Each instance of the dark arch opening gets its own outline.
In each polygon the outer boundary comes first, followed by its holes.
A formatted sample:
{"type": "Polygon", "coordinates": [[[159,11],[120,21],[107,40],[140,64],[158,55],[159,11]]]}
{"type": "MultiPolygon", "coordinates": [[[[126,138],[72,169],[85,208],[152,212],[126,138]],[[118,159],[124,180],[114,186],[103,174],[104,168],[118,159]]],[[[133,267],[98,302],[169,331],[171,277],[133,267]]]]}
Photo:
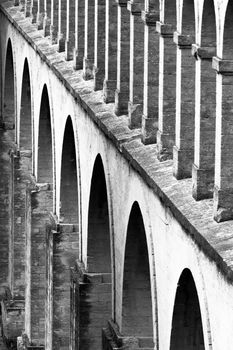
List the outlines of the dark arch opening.
{"type": "Polygon", "coordinates": [[[28,63],[27,59],[25,59],[23,74],[22,85],[21,100],[20,121],[20,146],[24,149],[28,150],[32,150],[32,131],[31,110],[31,92],[30,79],[28,63]]]}
{"type": "Polygon", "coordinates": [[[181,275],[177,287],[173,316],[171,336],[170,350],[205,350],[204,341],[200,308],[199,303],[196,287],[190,270],[185,269],[181,275]]]}
{"type": "Polygon", "coordinates": [[[61,169],[61,176],[60,199],[60,216],[61,220],[65,223],[78,223],[78,197],[77,176],[76,159],[75,142],[72,121],[69,115],[66,123],[63,142],[62,158],[61,169]]]}
{"type": "Polygon", "coordinates": [[[176,30],[177,21],[176,14],[176,1],[172,0],[165,0],[164,7],[164,22],[167,24],[171,24],[173,26],[173,30],[176,30]]]}
{"type": "Polygon", "coordinates": [[[15,101],[14,80],[14,75],[13,56],[12,45],[10,39],[9,39],[7,47],[6,59],[5,70],[4,93],[3,117],[3,119],[4,123],[7,123],[9,128],[13,129],[15,126],[15,101]]]}
{"type": "Polygon", "coordinates": [[[89,202],[88,223],[88,244],[87,248],[88,256],[87,258],[88,272],[105,273],[111,273],[111,251],[110,242],[109,219],[108,207],[107,190],[105,177],[103,165],[100,155],[98,155],[95,161],[92,177],[91,185],[91,189],[89,202]]]}
{"type": "Polygon", "coordinates": [[[183,4],[182,19],[182,34],[184,35],[188,35],[192,38],[193,42],[195,39],[195,17],[194,0],[184,0],[183,4]]]}
{"type": "Polygon", "coordinates": [[[215,13],[214,4],[213,0],[205,0],[204,3],[203,11],[202,26],[202,30],[201,35],[202,33],[201,42],[202,46],[209,46],[216,47],[216,28],[215,13]]]}
{"type": "Polygon", "coordinates": [[[233,20],[232,22],[233,14],[233,3],[232,1],[228,1],[228,4],[226,12],[224,28],[223,48],[223,59],[230,59],[231,61],[233,54],[233,20]]]}
{"type": "Polygon", "coordinates": [[[151,296],[151,291],[150,274],[148,253],[146,237],[142,215],[138,203],[135,202],[131,210],[127,231],[125,254],[123,286],[122,318],[122,334],[129,336],[140,336],[153,337],[152,305],[151,296]]]}
{"type": "Polygon", "coordinates": [[[52,147],[52,139],[51,126],[50,107],[48,93],[46,84],[43,89],[41,101],[40,111],[39,124],[39,129],[38,152],[38,182],[42,183],[46,183],[53,184],[53,170],[52,147]]]}

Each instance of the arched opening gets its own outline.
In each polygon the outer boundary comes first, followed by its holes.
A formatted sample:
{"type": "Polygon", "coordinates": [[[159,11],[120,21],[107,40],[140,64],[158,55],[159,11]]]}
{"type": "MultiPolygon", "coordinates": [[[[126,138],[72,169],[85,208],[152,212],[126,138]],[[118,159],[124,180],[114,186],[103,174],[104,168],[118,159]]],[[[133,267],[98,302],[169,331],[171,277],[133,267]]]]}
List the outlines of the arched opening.
{"type": "Polygon", "coordinates": [[[190,270],[185,269],[182,273],[177,286],[173,316],[171,336],[170,346],[170,350],[205,350],[204,341],[200,308],[199,303],[196,287],[190,270]]]}
{"type": "Polygon", "coordinates": [[[14,73],[13,56],[12,45],[10,39],[9,39],[7,47],[6,59],[5,70],[4,93],[3,117],[3,121],[7,127],[7,128],[14,129],[15,125],[15,101],[14,80],[14,73]]]}
{"type": "Polygon", "coordinates": [[[201,40],[202,46],[207,47],[205,46],[212,47],[216,47],[216,25],[215,16],[214,1],[212,0],[206,0],[204,1],[203,12],[202,23],[201,40]]]}
{"type": "Polygon", "coordinates": [[[60,199],[60,220],[65,223],[78,223],[78,198],[77,177],[76,158],[75,143],[73,127],[71,118],[69,116],[66,123],[63,142],[62,156],[61,171],[61,176],[60,199]]]}
{"type": "Polygon", "coordinates": [[[95,161],[92,177],[91,184],[91,189],[89,202],[88,223],[88,245],[87,250],[88,254],[87,261],[88,268],[88,272],[103,273],[111,273],[111,255],[110,240],[109,221],[108,204],[106,183],[103,165],[100,155],[98,155],[95,161]]]}
{"type": "Polygon", "coordinates": [[[32,131],[31,110],[31,92],[30,79],[28,63],[28,62],[26,58],[24,65],[22,84],[21,100],[20,121],[20,147],[27,150],[32,150],[32,131]]]}
{"type": "Polygon", "coordinates": [[[177,19],[176,14],[176,1],[170,0],[165,0],[164,5],[164,22],[173,26],[173,30],[176,30],[177,19]]]}
{"type": "Polygon", "coordinates": [[[127,231],[125,254],[123,286],[122,317],[122,327],[121,331],[123,335],[130,336],[136,336],[153,337],[152,306],[149,262],[147,244],[145,230],[142,215],[138,203],[135,202],[131,210],[127,231]]]}
{"type": "Polygon", "coordinates": [[[182,15],[182,34],[185,35],[189,35],[194,42],[195,36],[195,17],[194,0],[184,0],[183,4],[182,15]]]}
{"type": "Polygon", "coordinates": [[[233,16],[233,5],[232,1],[228,1],[228,4],[225,17],[224,33],[223,42],[223,59],[227,59],[232,60],[233,54],[233,24],[232,20],[233,16]]]}
{"type": "Polygon", "coordinates": [[[46,84],[43,89],[40,109],[39,128],[38,153],[38,182],[42,183],[46,183],[53,184],[53,169],[52,146],[52,141],[51,124],[50,107],[48,93],[46,84]]]}

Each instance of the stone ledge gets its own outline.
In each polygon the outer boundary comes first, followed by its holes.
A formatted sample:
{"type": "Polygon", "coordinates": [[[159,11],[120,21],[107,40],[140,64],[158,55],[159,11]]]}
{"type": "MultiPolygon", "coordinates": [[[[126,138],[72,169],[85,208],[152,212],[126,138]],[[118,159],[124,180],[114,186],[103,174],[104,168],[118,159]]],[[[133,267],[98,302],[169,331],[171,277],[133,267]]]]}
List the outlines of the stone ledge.
{"type": "Polygon", "coordinates": [[[142,19],[145,24],[149,26],[156,26],[156,22],[158,21],[160,16],[159,12],[152,12],[142,11],[141,16],[142,19]]]}
{"type": "Polygon", "coordinates": [[[169,24],[166,24],[159,21],[157,21],[156,24],[156,30],[161,36],[166,37],[173,38],[174,30],[174,29],[173,25],[169,24]]]}
{"type": "Polygon", "coordinates": [[[219,58],[215,56],[212,61],[212,68],[218,72],[216,73],[220,73],[226,75],[233,75],[233,60],[224,60],[219,58]]]}
{"type": "Polygon", "coordinates": [[[196,44],[192,44],[192,55],[196,58],[206,59],[211,60],[216,53],[216,47],[213,46],[209,47],[202,47],[196,44]]]}
{"type": "Polygon", "coordinates": [[[140,6],[141,5],[133,0],[131,0],[127,2],[127,8],[132,14],[133,15],[137,16],[141,16],[141,11],[142,13],[140,6]]]}
{"type": "Polygon", "coordinates": [[[173,39],[174,43],[178,45],[180,49],[187,49],[191,48],[193,41],[193,40],[192,36],[188,35],[184,35],[179,33],[180,32],[175,31],[173,35],[173,39]]]}

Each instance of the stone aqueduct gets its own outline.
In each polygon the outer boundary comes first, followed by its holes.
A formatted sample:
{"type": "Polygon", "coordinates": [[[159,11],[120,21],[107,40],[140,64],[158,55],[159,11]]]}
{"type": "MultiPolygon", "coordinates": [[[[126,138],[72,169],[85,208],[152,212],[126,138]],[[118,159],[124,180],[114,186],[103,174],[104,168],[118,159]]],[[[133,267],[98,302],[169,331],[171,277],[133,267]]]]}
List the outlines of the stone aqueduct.
{"type": "Polygon", "coordinates": [[[232,350],[233,310],[232,232],[233,224],[233,117],[233,0],[191,0],[115,0],[17,0],[0,3],[1,116],[0,143],[0,264],[1,304],[3,335],[6,341],[19,349],[85,350],[126,348],[131,349],[192,350],[232,350]]]}

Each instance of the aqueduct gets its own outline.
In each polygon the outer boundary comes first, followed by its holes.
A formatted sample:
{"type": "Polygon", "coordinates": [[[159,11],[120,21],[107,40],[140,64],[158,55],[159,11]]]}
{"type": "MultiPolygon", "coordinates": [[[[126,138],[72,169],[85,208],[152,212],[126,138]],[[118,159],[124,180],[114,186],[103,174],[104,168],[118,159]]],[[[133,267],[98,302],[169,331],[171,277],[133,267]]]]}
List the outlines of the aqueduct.
{"type": "Polygon", "coordinates": [[[231,350],[233,322],[233,154],[232,112],[233,108],[233,4],[232,0],[63,0],[0,0],[0,181],[0,282],[2,333],[7,345],[17,349],[74,350],[114,349],[199,350],[231,350]]]}

